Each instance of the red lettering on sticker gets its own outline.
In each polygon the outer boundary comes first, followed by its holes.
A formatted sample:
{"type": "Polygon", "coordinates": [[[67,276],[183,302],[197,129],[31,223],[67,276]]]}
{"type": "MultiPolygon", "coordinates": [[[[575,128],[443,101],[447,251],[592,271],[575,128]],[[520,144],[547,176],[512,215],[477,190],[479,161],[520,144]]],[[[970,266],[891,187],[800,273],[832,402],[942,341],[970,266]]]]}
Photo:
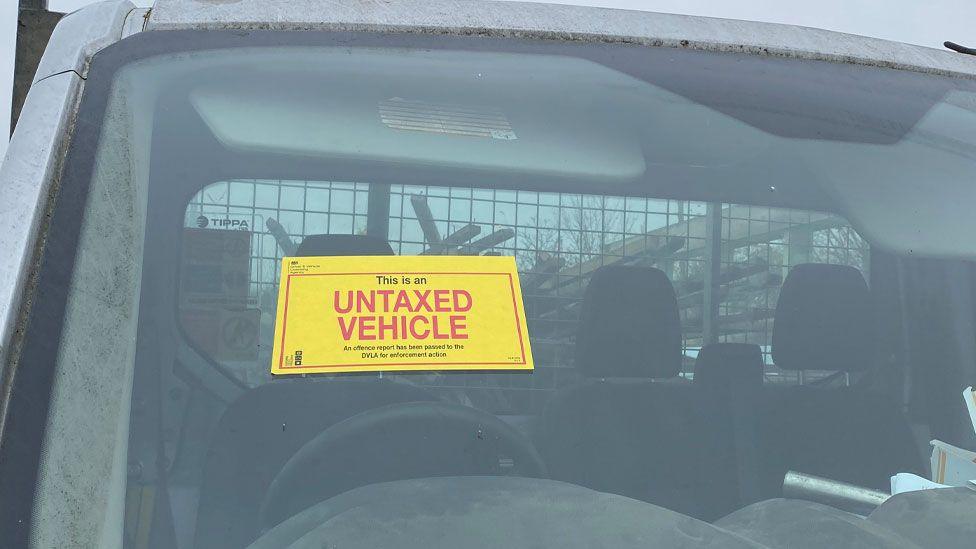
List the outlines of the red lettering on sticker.
{"type": "Polygon", "coordinates": [[[381,316],[378,318],[377,337],[378,339],[383,340],[387,338],[387,331],[391,332],[391,339],[398,339],[397,335],[397,321],[396,317],[390,317],[388,324],[385,320],[385,317],[381,316]]]}
{"type": "Polygon", "coordinates": [[[408,311],[413,312],[410,304],[409,294],[405,291],[402,290],[398,293],[396,301],[394,305],[393,312],[400,312],[402,308],[408,311]]]}
{"type": "Polygon", "coordinates": [[[442,326],[440,324],[438,317],[432,317],[432,325],[433,339],[438,339],[438,340],[451,338],[449,332],[441,331],[442,326]]]}
{"type": "Polygon", "coordinates": [[[383,311],[390,311],[390,297],[394,291],[392,290],[379,290],[375,293],[383,298],[383,311]]]}
{"type": "Polygon", "coordinates": [[[375,312],[375,295],[372,291],[368,295],[360,289],[356,294],[356,309],[358,313],[364,312],[364,309],[370,312],[375,312]]]}
{"type": "Polygon", "coordinates": [[[348,320],[348,326],[346,323],[346,319],[341,317],[337,318],[342,338],[346,341],[350,340],[351,337],[356,324],[356,316],[348,320]]]}
{"type": "Polygon", "coordinates": [[[466,316],[462,315],[452,315],[449,317],[450,325],[450,335],[451,339],[468,339],[467,333],[465,333],[466,327],[466,316]]]}
{"type": "Polygon", "coordinates": [[[423,332],[419,332],[416,328],[416,324],[421,320],[425,324],[425,328],[428,323],[427,318],[422,316],[416,316],[411,319],[409,323],[410,333],[411,336],[416,339],[424,339],[430,334],[430,330],[426,328],[423,332]]]}
{"type": "Polygon", "coordinates": [[[417,298],[417,302],[415,306],[411,312],[417,312],[424,308],[428,312],[433,312],[428,302],[428,297],[432,291],[429,290],[423,291],[413,290],[417,298]]]}
{"type": "Polygon", "coordinates": [[[449,290],[434,290],[434,310],[437,312],[445,312],[449,311],[449,290]]]}
{"type": "Polygon", "coordinates": [[[468,290],[437,289],[433,290],[379,290],[333,291],[333,307],[338,314],[347,316],[337,318],[341,337],[346,341],[356,338],[369,341],[375,340],[426,339],[444,340],[449,339],[469,339],[467,315],[458,314],[442,317],[424,313],[443,313],[447,312],[464,313],[472,310],[473,298],[468,290]],[[420,314],[390,315],[385,313],[407,312],[420,314]],[[376,313],[366,315],[360,313],[376,313]]]}
{"type": "Polygon", "coordinates": [[[375,321],[376,323],[376,316],[365,316],[359,317],[359,340],[376,340],[376,335],[372,333],[376,328],[375,321]]]}
{"type": "Polygon", "coordinates": [[[455,290],[453,293],[453,307],[455,312],[466,312],[470,310],[472,305],[472,298],[469,292],[465,290],[455,290]]]}
{"type": "Polygon", "coordinates": [[[347,302],[346,306],[340,306],[340,292],[335,290],[334,295],[334,307],[335,311],[341,314],[348,313],[352,311],[353,305],[353,292],[351,291],[346,292],[347,296],[347,302]]]}

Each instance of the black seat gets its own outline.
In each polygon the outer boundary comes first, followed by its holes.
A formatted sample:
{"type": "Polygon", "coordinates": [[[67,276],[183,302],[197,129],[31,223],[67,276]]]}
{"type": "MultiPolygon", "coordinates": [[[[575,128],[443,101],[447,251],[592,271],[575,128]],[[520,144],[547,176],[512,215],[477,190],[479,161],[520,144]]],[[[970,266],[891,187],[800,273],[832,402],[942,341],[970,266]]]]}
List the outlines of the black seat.
{"type": "MultiPolygon", "coordinates": [[[[839,387],[813,386],[765,387],[762,431],[770,444],[766,454],[764,491],[767,496],[778,495],[785,471],[794,470],[882,490],[888,489],[891,475],[901,471],[925,474],[925,467],[906,418],[895,400],[888,395],[856,385],[839,387]]],[[[823,370],[857,374],[863,372],[880,373],[874,359],[876,353],[870,292],[860,272],[852,267],[839,265],[803,264],[792,269],[782,287],[777,305],[772,340],[772,358],[778,368],[796,371],[823,370]]]]}
{"type": "Polygon", "coordinates": [[[704,388],[722,390],[742,384],[749,386],[761,386],[763,382],[763,361],[761,347],[755,344],[739,343],[715,343],[704,346],[700,351],[695,363],[693,380],[695,385],[704,388]]]}
{"type": "Polygon", "coordinates": [[[366,235],[322,234],[306,236],[298,247],[296,256],[357,256],[394,255],[392,248],[386,240],[366,235]]]}
{"type": "Polygon", "coordinates": [[[868,520],[908,539],[923,547],[927,546],[942,549],[958,549],[971,548],[976,537],[976,490],[966,486],[932,490],[922,490],[900,493],[887,500],[869,515],[868,520]]]}
{"type": "Polygon", "coordinates": [[[674,288],[662,270],[629,266],[605,266],[595,272],[585,293],[576,345],[578,370],[587,378],[583,383],[559,390],[548,404],[542,418],[542,447],[552,478],[661,505],[688,514],[695,514],[695,490],[698,462],[698,432],[691,383],[677,378],[682,361],[680,325],[674,288]]]}
{"type": "Polygon", "coordinates": [[[759,499],[759,460],[762,453],[762,442],[757,431],[757,405],[762,390],[764,365],[761,349],[758,345],[741,343],[716,343],[703,346],[696,360],[693,379],[702,427],[701,474],[700,494],[701,518],[712,520],[759,499]]]}
{"type": "MultiPolygon", "coordinates": [[[[259,507],[272,480],[288,459],[306,443],[328,427],[362,412],[390,404],[438,400],[423,388],[371,377],[311,380],[280,379],[248,391],[228,406],[215,429],[205,464],[199,506],[195,546],[201,548],[245,547],[256,537],[259,507]]],[[[314,235],[306,237],[298,249],[298,256],[344,255],[393,255],[389,244],[379,239],[357,235],[314,235]]]]}

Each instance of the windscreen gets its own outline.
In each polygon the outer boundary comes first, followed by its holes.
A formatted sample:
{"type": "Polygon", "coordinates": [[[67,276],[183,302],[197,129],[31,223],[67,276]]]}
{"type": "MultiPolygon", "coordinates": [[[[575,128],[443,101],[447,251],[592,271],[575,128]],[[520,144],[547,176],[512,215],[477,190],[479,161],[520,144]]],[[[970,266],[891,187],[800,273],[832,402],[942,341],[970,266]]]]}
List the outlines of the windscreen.
{"type": "MultiPolygon", "coordinates": [[[[790,471],[885,491],[897,472],[932,477],[930,439],[964,449],[975,438],[958,394],[973,380],[973,248],[962,235],[974,218],[963,214],[976,168],[976,108],[970,83],[934,76],[844,64],[624,46],[349,35],[339,46],[305,34],[286,46],[272,33],[238,43],[138,58],[91,88],[105,95],[82,106],[83,128],[98,128],[86,161],[71,160],[90,190],[76,223],[77,251],[60,347],[50,425],[89,420],[83,409],[98,401],[97,446],[62,437],[48,440],[48,456],[100,463],[106,479],[93,493],[119,500],[104,519],[130,547],[264,547],[325,543],[355,524],[363,547],[384,545],[389,523],[404,524],[419,548],[451,533],[429,521],[455,517],[462,533],[489,521],[498,546],[514,546],[525,531],[557,546],[557,532],[574,522],[598,545],[617,546],[657,523],[633,516],[689,517],[710,522],[756,502],[782,497],[790,471]],[[288,292],[298,264],[355,274],[359,265],[388,265],[393,274],[430,257],[453,275],[473,274],[499,256],[514,264],[511,291],[479,295],[472,286],[451,294],[455,311],[482,302],[515,307],[514,322],[533,358],[525,369],[463,367],[436,353],[412,367],[289,374],[272,373],[286,309],[305,311],[303,337],[320,348],[344,345],[334,332],[314,332],[316,314],[343,314],[342,295],[374,313],[375,295],[320,283],[322,310],[313,294],[288,292]],[[587,498],[606,496],[641,510],[614,514],[587,498]]],[[[38,516],[52,516],[72,498],[54,498],[56,472],[38,481],[38,516]]],[[[441,338],[457,346],[473,320],[464,319],[441,338]]],[[[407,311],[430,305],[419,289],[401,298],[407,311]]],[[[500,324],[484,345],[501,344],[511,325],[500,324]]],[[[287,351],[288,366],[301,366],[302,352],[287,351]]]]}
{"type": "MultiPolygon", "coordinates": [[[[389,209],[387,241],[396,255],[514,255],[519,270],[536,368],[533,376],[499,373],[486,376],[498,389],[495,399],[508,404],[492,412],[540,413],[550,390],[575,378],[573,342],[579,330],[580,309],[590,277],[603,266],[633,266],[663,270],[675,288],[682,325],[682,376],[693,379],[695,359],[704,343],[703,288],[714,237],[718,237],[721,297],[713,341],[758,344],[769,367],[768,382],[794,384],[817,379],[832,371],[783,371],[772,367],[770,344],[778,291],[793,265],[808,263],[849,265],[869,277],[869,247],[843,217],[825,212],[669,199],[478,188],[394,185],[388,188],[389,209]],[[719,222],[721,235],[708,233],[709,214],[719,222]],[[533,399],[532,389],[544,391],[533,399]]],[[[251,387],[272,381],[270,365],[282,257],[296,255],[299,245],[311,236],[366,234],[370,183],[278,180],[234,180],[210,183],[191,198],[186,207],[181,254],[180,321],[187,345],[241,384],[251,387]]],[[[466,376],[454,373],[438,376],[448,386],[467,383],[466,376]]]]}

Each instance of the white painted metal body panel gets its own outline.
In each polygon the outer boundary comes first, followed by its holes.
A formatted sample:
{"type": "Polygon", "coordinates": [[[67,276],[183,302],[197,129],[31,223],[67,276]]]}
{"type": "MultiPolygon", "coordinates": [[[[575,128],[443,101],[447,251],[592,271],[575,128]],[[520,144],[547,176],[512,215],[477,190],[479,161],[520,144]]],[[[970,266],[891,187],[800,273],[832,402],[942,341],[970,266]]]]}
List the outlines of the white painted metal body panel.
{"type": "Polygon", "coordinates": [[[213,0],[158,0],[149,18],[147,30],[213,29],[335,30],[385,32],[403,32],[545,38],[562,40],[616,42],[821,60],[889,67],[928,73],[963,75],[976,78],[976,57],[961,55],[953,52],[849,34],[798,26],[626,10],[536,3],[471,0],[339,0],[324,2],[320,0],[243,0],[232,2],[213,0]]]}
{"type": "Polygon", "coordinates": [[[52,75],[68,71],[72,71],[85,78],[88,65],[94,53],[120,40],[123,22],[127,14],[136,7],[128,0],[106,0],[67,15],[59,22],[46,48],[35,75],[33,83],[52,75]]]}
{"type": "Polygon", "coordinates": [[[7,353],[17,324],[22,295],[28,278],[33,269],[33,260],[53,184],[57,179],[88,64],[96,52],[119,39],[124,16],[135,7],[127,0],[110,0],[89,7],[66,16],[57,26],[39,65],[34,82],[29,92],[0,170],[0,365],[6,365],[7,353]]]}

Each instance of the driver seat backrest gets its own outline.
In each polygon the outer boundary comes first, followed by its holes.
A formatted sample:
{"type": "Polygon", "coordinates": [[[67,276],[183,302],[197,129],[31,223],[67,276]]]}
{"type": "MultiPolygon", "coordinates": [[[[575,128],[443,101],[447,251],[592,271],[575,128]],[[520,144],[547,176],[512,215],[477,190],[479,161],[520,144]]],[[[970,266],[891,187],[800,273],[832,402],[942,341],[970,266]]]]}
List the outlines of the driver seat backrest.
{"type": "MultiPolygon", "coordinates": [[[[280,379],[249,390],[228,406],[214,431],[204,467],[194,547],[202,548],[246,547],[256,536],[259,508],[272,480],[288,459],[306,443],[326,428],[361,412],[390,404],[423,401],[437,401],[436,397],[420,387],[370,377],[307,379],[280,379]]],[[[309,235],[299,246],[297,256],[357,255],[394,255],[387,241],[360,235],[309,235]]]]}
{"type": "Polygon", "coordinates": [[[576,344],[578,370],[587,378],[584,382],[558,390],[544,410],[541,428],[542,449],[552,478],[661,505],[687,514],[694,511],[698,434],[691,383],[677,378],[682,359],[680,326],[675,292],[665,273],[657,269],[631,266],[605,266],[595,271],[583,298],[580,324],[576,344]]]}
{"type": "MultiPolygon", "coordinates": [[[[765,478],[764,489],[766,497],[778,496],[784,474],[790,469],[882,490],[888,490],[891,475],[901,471],[925,474],[925,467],[908,422],[897,402],[887,394],[857,386],[832,387],[807,385],[793,386],[769,386],[764,387],[763,433],[767,440],[769,461],[763,469],[773,476],[765,478]]],[[[860,272],[849,265],[802,264],[793,267],[782,287],[776,308],[771,353],[775,365],[782,370],[802,371],[877,372],[874,324],[870,292],[860,272]]]]}

